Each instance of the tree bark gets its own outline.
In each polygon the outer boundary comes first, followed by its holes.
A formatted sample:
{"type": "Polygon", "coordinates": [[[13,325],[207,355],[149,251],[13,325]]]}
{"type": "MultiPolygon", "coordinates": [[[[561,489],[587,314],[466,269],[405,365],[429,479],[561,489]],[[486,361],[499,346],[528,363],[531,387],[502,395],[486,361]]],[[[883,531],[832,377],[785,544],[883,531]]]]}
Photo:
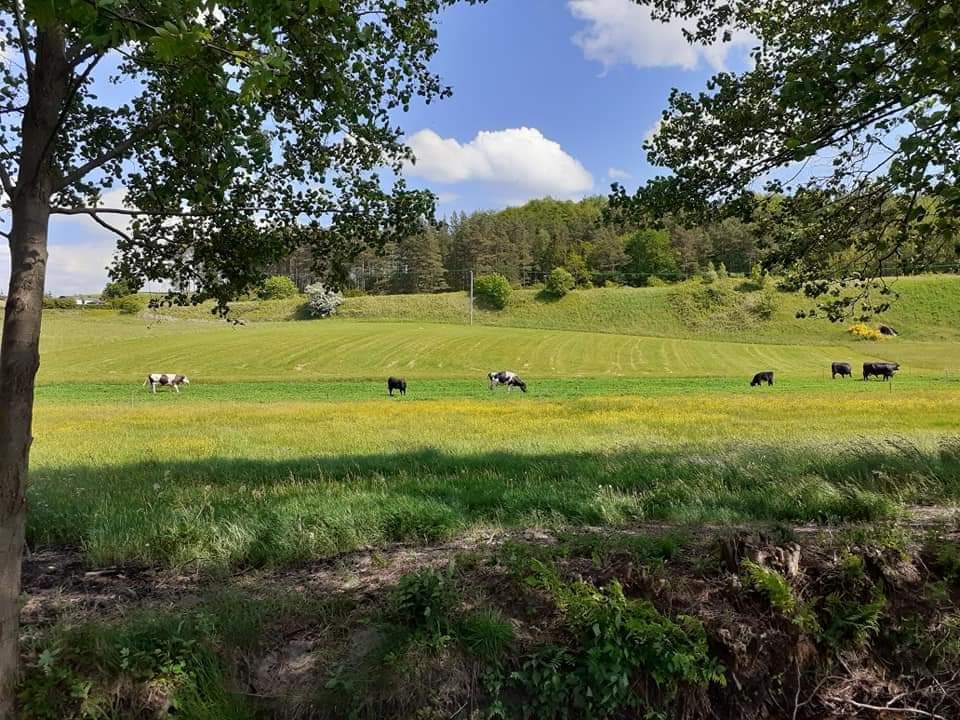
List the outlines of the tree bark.
{"type": "Polygon", "coordinates": [[[9,240],[11,263],[10,280],[0,344],[0,720],[14,717],[19,651],[20,572],[26,522],[26,483],[31,442],[35,375],[39,367],[39,342],[47,256],[47,235],[54,176],[51,159],[60,113],[66,96],[68,69],[64,56],[64,36],[57,27],[37,33],[34,68],[29,97],[23,120],[21,153],[16,184],[11,202],[12,224],[9,240]]]}

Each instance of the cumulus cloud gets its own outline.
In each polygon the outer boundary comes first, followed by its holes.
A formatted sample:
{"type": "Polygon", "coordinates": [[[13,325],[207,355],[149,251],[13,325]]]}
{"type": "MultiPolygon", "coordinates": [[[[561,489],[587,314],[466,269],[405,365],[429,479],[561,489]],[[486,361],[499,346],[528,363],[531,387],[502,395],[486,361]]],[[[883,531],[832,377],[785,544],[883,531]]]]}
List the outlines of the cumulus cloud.
{"type": "Polygon", "coordinates": [[[432,182],[448,184],[476,181],[500,185],[515,195],[519,192],[530,197],[545,195],[567,197],[581,194],[593,189],[593,178],[580,162],[565,151],[560,144],[547,138],[536,128],[523,127],[494,131],[480,131],[470,142],[462,143],[453,138],[444,138],[430,129],[423,129],[406,139],[416,158],[416,163],[408,166],[406,173],[432,182]]]}
{"type": "Polygon", "coordinates": [[[608,177],[613,180],[624,180],[629,179],[633,176],[628,171],[613,167],[608,169],[608,177]]]}
{"type": "Polygon", "coordinates": [[[568,7],[572,15],[586,24],[585,28],[574,36],[573,40],[583,51],[587,58],[602,63],[605,69],[620,64],[631,64],[639,68],[677,66],[692,71],[703,61],[715,70],[725,70],[728,54],[734,46],[751,45],[754,40],[748,32],[735,32],[730,42],[705,47],[689,44],[682,34],[684,22],[672,21],[665,24],[653,19],[648,8],[637,4],[632,0],[568,0],[568,7]]]}

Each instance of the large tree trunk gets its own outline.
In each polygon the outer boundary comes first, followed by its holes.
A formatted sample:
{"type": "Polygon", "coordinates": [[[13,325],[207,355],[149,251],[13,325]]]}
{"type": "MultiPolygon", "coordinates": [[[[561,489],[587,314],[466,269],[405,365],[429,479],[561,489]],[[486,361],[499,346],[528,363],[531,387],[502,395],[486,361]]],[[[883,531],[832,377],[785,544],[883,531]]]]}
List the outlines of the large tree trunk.
{"type": "Polygon", "coordinates": [[[18,668],[19,602],[21,562],[26,521],[25,491],[32,434],[32,421],[35,377],[39,366],[39,341],[47,255],[47,237],[53,180],[50,158],[67,87],[67,67],[64,57],[64,37],[58,29],[38,33],[30,98],[23,118],[21,155],[12,205],[12,225],[10,235],[11,272],[0,347],[0,720],[14,716],[14,694],[18,668]]]}

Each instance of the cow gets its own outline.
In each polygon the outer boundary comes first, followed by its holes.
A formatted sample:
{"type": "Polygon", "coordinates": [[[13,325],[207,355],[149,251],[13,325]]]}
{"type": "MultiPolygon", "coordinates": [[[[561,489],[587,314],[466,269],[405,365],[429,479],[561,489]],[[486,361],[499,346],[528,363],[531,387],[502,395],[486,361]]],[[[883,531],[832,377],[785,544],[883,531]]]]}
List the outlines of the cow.
{"type": "Polygon", "coordinates": [[[894,337],[898,336],[898,332],[893,328],[887,325],[881,324],[879,327],[879,331],[882,335],[894,337]]]}
{"type": "Polygon", "coordinates": [[[407,384],[405,378],[393,377],[392,376],[387,379],[388,394],[393,397],[393,391],[397,390],[401,396],[404,396],[407,388],[407,384]]]}
{"type": "Polygon", "coordinates": [[[489,385],[491,392],[497,385],[506,385],[508,393],[514,387],[519,387],[521,391],[525,393],[527,391],[527,387],[520,377],[511,371],[495,371],[488,374],[489,385]]]}
{"type": "Polygon", "coordinates": [[[832,379],[835,379],[838,374],[842,377],[852,376],[852,367],[850,363],[846,362],[833,362],[831,367],[832,379]]]}
{"type": "Polygon", "coordinates": [[[774,371],[763,371],[755,374],[750,384],[751,387],[756,386],[760,386],[764,381],[771,387],[774,383],[774,371]]]}
{"type": "Polygon", "coordinates": [[[179,385],[189,385],[189,380],[186,376],[173,373],[150,373],[144,383],[144,387],[149,384],[153,393],[156,393],[157,386],[170,386],[174,388],[177,393],[179,393],[179,385]]]}
{"type": "Polygon", "coordinates": [[[900,367],[898,363],[886,362],[869,362],[863,364],[863,380],[866,381],[872,376],[882,377],[885,381],[889,381],[895,373],[899,371],[900,367]]]}

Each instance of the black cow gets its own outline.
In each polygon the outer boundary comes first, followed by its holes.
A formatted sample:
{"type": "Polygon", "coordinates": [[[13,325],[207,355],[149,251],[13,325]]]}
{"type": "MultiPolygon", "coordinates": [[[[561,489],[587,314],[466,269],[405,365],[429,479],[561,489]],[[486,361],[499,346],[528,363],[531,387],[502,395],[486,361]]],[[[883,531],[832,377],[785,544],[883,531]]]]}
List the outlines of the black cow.
{"type": "Polygon", "coordinates": [[[882,377],[885,381],[889,381],[900,368],[899,363],[885,362],[872,362],[863,364],[863,378],[865,382],[872,376],[882,377]]]}
{"type": "Polygon", "coordinates": [[[879,328],[880,333],[886,336],[894,337],[898,335],[897,331],[893,328],[889,326],[881,324],[879,328]]]}
{"type": "Polygon", "coordinates": [[[506,385],[508,393],[514,387],[518,387],[524,393],[528,390],[524,381],[517,375],[511,371],[496,371],[488,373],[489,386],[492,391],[497,385],[506,385]]]}
{"type": "Polygon", "coordinates": [[[842,377],[848,376],[852,376],[852,367],[850,363],[846,362],[833,362],[831,367],[832,377],[834,380],[838,374],[842,377]]]}
{"type": "Polygon", "coordinates": [[[758,386],[765,382],[771,387],[774,383],[774,371],[763,371],[755,374],[750,384],[752,386],[758,386]]]}
{"type": "Polygon", "coordinates": [[[393,397],[393,391],[397,390],[401,396],[405,395],[407,384],[405,378],[389,377],[387,381],[388,391],[389,395],[393,397]]]}

